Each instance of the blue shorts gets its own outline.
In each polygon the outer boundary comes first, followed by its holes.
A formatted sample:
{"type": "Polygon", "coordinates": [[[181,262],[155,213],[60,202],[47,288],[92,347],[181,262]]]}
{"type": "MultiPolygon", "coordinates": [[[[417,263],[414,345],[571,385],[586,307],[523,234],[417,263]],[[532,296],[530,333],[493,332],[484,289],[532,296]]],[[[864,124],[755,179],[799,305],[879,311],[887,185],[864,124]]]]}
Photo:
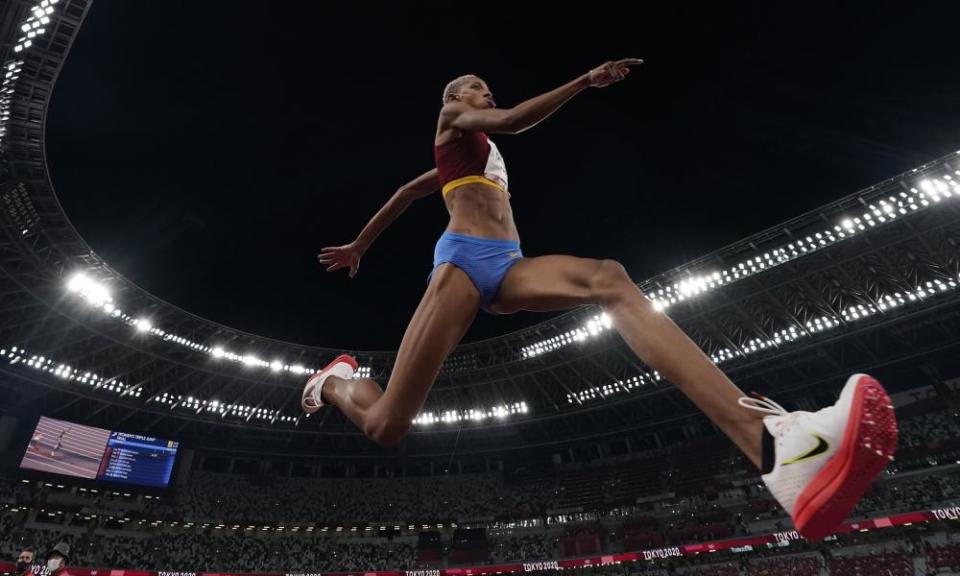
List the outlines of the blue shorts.
{"type": "Polygon", "coordinates": [[[445,231],[436,244],[433,264],[435,272],[437,266],[446,263],[450,263],[463,270],[475,285],[480,293],[480,306],[485,312],[490,312],[488,306],[493,301],[508,270],[523,257],[519,242],[512,240],[482,238],[445,231]]]}

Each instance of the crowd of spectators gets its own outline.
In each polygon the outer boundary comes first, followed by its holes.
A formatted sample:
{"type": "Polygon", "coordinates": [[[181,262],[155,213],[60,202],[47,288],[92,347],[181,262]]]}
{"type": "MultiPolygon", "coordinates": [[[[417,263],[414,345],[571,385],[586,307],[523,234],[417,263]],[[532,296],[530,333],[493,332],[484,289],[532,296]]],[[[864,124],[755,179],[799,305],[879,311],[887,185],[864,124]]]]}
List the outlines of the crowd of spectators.
{"type": "MultiPolygon", "coordinates": [[[[715,461],[726,463],[722,475],[704,479],[709,489],[696,490],[682,469],[700,458],[678,457],[668,447],[632,460],[593,463],[588,467],[558,468],[522,481],[506,479],[500,472],[385,478],[342,478],[264,477],[196,471],[187,483],[166,493],[137,493],[0,477],[0,552],[9,559],[26,543],[41,551],[63,541],[73,549],[73,565],[158,569],[176,571],[365,571],[436,566],[436,559],[422,561],[416,537],[420,528],[472,526],[489,530],[487,563],[550,560],[593,547],[605,553],[630,548],[672,546],[751,533],[751,523],[776,522],[775,529],[790,529],[789,519],[758,482],[741,482],[752,473],[735,453],[715,455],[715,461]],[[631,504],[609,496],[629,492],[631,504]],[[391,527],[388,534],[380,534],[379,526],[391,527]]],[[[930,466],[926,471],[889,475],[876,482],[854,512],[855,517],[960,505],[960,472],[930,466]]],[[[901,446],[915,446],[960,436],[960,423],[948,410],[919,415],[901,422],[901,446]]],[[[788,561],[756,562],[735,568],[744,576],[779,576],[783,574],[811,574],[822,569],[815,559],[796,557],[788,561]]],[[[902,567],[903,552],[884,552],[889,555],[831,559],[834,573],[852,573],[880,565],[902,567]]],[[[960,561],[960,553],[954,545],[926,551],[933,565],[949,567],[960,561]]],[[[687,456],[704,447],[716,452],[715,442],[685,446],[687,456]]],[[[724,574],[732,568],[717,564],[704,573],[724,574]]],[[[696,576],[703,567],[687,566],[684,573],[696,576]]],[[[443,548],[439,562],[451,555],[443,548]]]]}

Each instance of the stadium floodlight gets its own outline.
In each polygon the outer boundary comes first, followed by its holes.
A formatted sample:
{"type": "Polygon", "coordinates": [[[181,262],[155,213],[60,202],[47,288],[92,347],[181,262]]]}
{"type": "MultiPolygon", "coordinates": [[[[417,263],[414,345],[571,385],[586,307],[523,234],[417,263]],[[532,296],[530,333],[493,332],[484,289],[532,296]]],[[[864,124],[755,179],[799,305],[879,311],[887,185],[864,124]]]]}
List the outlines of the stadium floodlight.
{"type": "Polygon", "coordinates": [[[79,292],[82,288],[90,283],[90,279],[82,272],[78,272],[71,276],[67,283],[67,289],[72,292],[79,292]]]}
{"type": "Polygon", "coordinates": [[[103,284],[92,279],[81,271],[71,276],[67,283],[67,287],[68,291],[76,293],[93,305],[101,307],[111,302],[112,298],[109,289],[103,284]]]}
{"type": "MultiPolygon", "coordinates": [[[[877,304],[858,304],[849,306],[842,310],[839,316],[825,315],[808,320],[803,326],[791,325],[775,332],[768,339],[752,338],[734,351],[728,348],[721,348],[711,355],[713,362],[718,365],[738,358],[744,358],[754,353],[768,349],[781,348],[801,339],[869,318],[912,303],[917,303],[944,293],[955,290],[960,286],[960,273],[956,277],[940,278],[925,281],[912,290],[904,292],[899,291],[878,296],[875,300],[877,304]]],[[[643,374],[611,383],[598,386],[592,386],[576,392],[568,393],[566,397],[568,404],[582,404],[589,401],[630,392],[635,387],[657,382],[663,378],[656,371],[651,375],[643,374]]]]}
{"type": "Polygon", "coordinates": [[[477,408],[461,410],[446,410],[437,414],[431,411],[421,412],[413,421],[413,425],[428,426],[438,422],[450,424],[460,422],[482,422],[488,419],[495,418],[502,421],[507,417],[514,414],[527,414],[530,410],[525,400],[508,405],[499,405],[486,409],[477,408]]]}
{"type": "MultiPolygon", "coordinates": [[[[238,354],[227,350],[222,346],[209,347],[187,338],[155,327],[152,322],[143,318],[136,318],[126,313],[115,304],[109,290],[106,285],[92,278],[87,273],[79,272],[72,275],[66,282],[67,291],[76,294],[108,315],[133,327],[142,333],[156,336],[167,342],[174,343],[194,351],[204,352],[216,359],[224,359],[250,367],[268,368],[276,372],[285,372],[297,377],[313,373],[315,369],[298,365],[288,365],[277,359],[272,362],[261,360],[258,355],[251,351],[244,354],[238,354]]],[[[354,377],[369,377],[372,371],[370,366],[361,366],[354,377]]]]}
{"type": "MultiPolygon", "coordinates": [[[[29,355],[23,347],[11,347],[9,351],[5,348],[0,348],[0,358],[7,358],[10,364],[22,364],[30,368],[43,372],[47,372],[61,379],[74,381],[90,386],[95,390],[115,392],[125,395],[128,389],[121,380],[107,379],[89,372],[81,372],[77,369],[61,363],[57,363],[51,358],[41,355],[29,355]]],[[[135,392],[132,391],[130,395],[139,396],[139,389],[135,392]]]]}
{"type": "MultiPolygon", "coordinates": [[[[928,177],[918,181],[907,191],[878,200],[876,204],[868,204],[864,211],[843,217],[832,229],[825,229],[734,264],[725,270],[700,273],[684,272],[685,277],[669,285],[654,290],[647,294],[655,310],[664,311],[676,304],[726,285],[752,276],[860,234],[865,231],[893,221],[900,217],[937,204],[946,199],[960,197],[960,181],[954,176],[960,176],[960,169],[951,173],[945,172],[936,177],[928,177]]],[[[521,347],[521,357],[527,359],[560,349],[574,342],[583,342],[590,336],[597,336],[596,326],[592,317],[582,327],[521,347]]]]}

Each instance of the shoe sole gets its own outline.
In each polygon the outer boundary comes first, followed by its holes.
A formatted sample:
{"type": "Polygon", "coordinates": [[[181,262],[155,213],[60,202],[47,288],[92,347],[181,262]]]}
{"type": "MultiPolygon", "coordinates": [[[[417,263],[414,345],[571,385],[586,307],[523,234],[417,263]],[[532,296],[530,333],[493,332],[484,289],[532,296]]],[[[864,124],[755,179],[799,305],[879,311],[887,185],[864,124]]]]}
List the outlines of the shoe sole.
{"type": "Polygon", "coordinates": [[[338,363],[345,363],[351,366],[352,370],[356,372],[358,368],[358,364],[355,358],[346,354],[341,354],[322,369],[309,377],[305,384],[301,397],[301,409],[308,414],[316,413],[325,404],[319,404],[315,406],[311,406],[306,403],[308,396],[308,392],[311,388],[311,383],[325,375],[325,373],[338,363]]]}
{"type": "Polygon", "coordinates": [[[851,376],[857,379],[849,417],[841,446],[798,497],[794,509],[794,523],[798,532],[809,540],[820,540],[827,536],[848,516],[875,479],[885,468],[896,450],[898,432],[896,419],[890,398],[878,381],[868,375],[851,376]]]}

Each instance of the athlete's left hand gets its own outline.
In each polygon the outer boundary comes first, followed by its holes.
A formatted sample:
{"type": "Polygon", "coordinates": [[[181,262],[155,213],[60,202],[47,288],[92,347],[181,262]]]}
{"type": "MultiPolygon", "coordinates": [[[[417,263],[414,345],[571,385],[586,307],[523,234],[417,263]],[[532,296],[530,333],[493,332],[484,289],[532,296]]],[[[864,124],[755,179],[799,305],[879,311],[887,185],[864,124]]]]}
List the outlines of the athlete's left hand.
{"type": "Polygon", "coordinates": [[[327,265],[326,271],[331,272],[343,268],[349,268],[349,277],[353,278],[356,274],[359,267],[359,263],[364,251],[362,247],[355,241],[345,245],[333,247],[327,247],[323,248],[318,256],[318,262],[322,265],[327,265]]]}

